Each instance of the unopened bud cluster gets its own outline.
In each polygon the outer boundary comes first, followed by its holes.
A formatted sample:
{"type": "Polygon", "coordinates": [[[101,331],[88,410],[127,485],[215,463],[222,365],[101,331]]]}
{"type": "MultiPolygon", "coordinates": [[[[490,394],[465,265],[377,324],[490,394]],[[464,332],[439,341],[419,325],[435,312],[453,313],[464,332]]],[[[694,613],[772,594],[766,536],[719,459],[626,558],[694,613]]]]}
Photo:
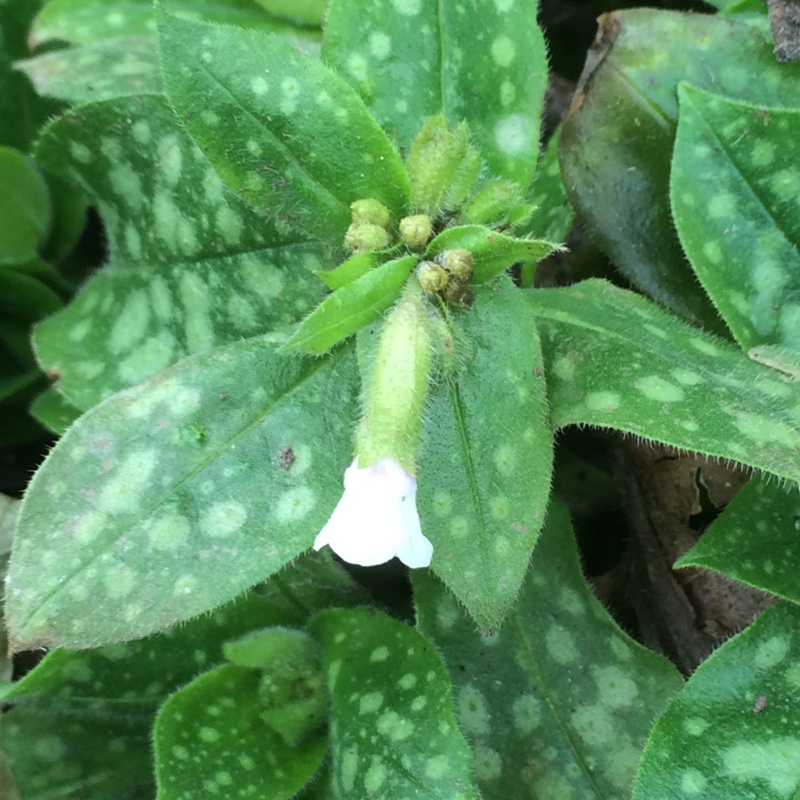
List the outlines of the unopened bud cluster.
{"type": "Polygon", "coordinates": [[[390,229],[391,216],[387,208],[378,200],[371,198],[356,201],[350,205],[352,223],[345,234],[345,247],[354,254],[379,251],[388,248],[392,240],[390,229]]]}
{"type": "Polygon", "coordinates": [[[417,278],[420,285],[425,291],[439,294],[449,302],[456,302],[462,299],[467,291],[473,274],[473,256],[467,249],[455,248],[444,251],[435,257],[434,261],[422,261],[417,268],[417,278]]]}

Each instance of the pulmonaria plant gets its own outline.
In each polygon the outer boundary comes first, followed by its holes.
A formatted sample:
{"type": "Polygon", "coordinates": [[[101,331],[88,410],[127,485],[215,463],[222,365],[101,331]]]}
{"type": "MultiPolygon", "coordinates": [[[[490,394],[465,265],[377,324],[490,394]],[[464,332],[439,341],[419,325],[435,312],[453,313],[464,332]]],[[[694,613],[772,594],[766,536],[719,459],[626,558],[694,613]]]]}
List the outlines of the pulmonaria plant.
{"type": "MultiPolygon", "coordinates": [[[[33,333],[36,355],[62,399],[58,417],[45,402],[37,411],[62,437],[35,475],[19,511],[4,600],[12,649],[51,648],[39,667],[1,693],[5,710],[0,736],[26,798],[85,790],[87,797],[209,798],[221,796],[375,798],[627,797],[653,720],[681,688],[681,677],[663,658],[631,642],[594,598],[583,577],[567,514],[550,493],[555,431],[569,425],[611,428],[800,480],[796,371],[796,269],[799,241],[791,211],[800,80],[780,72],[756,22],[631,10],[607,27],[621,36],[565,126],[560,146],[570,189],[594,232],[636,284],[695,323],[692,327],[636,293],[596,279],[565,288],[527,291],[522,286],[571,225],[554,137],[539,154],[547,56],[533,0],[480,3],[331,0],[321,35],[322,3],[161,0],[155,7],[107,0],[50,0],[27,38],[72,43],[23,64],[39,88],[79,105],[44,127],[35,150],[36,167],[89,194],[108,231],[109,264],[33,333]],[[412,568],[416,625],[409,625],[409,598],[376,601],[329,554],[369,567],[396,557],[412,568]],[[746,55],[771,79],[747,82],[714,62],[727,47],[730,64],[746,55]],[[723,316],[737,345],[697,327],[723,316]],[[776,224],[762,236],[744,222],[764,210],[776,224]],[[774,108],[756,107],[752,89],[774,91],[774,108]],[[679,48],[673,59],[648,51],[650,41],[679,48]]],[[[749,796],[785,797],[797,786],[798,737],[786,708],[796,688],[797,641],[780,633],[796,613],[783,608],[719,651],[660,723],[644,759],[637,799],[710,795],[696,759],[728,800],[745,784],[749,796]],[[734,675],[738,698],[708,690],[720,674],[734,675]]],[[[761,558],[752,534],[769,506],[778,549],[797,546],[779,525],[797,516],[796,502],[768,484],[741,494],[746,523],[736,548],[711,545],[695,557],[720,569],[716,556],[749,548],[747,560],[723,570],[799,603],[793,572],[761,558]]],[[[46,203],[40,229],[18,264],[3,263],[4,286],[30,296],[45,265],[46,203]]],[[[30,4],[0,2],[0,23],[30,4]]]]}

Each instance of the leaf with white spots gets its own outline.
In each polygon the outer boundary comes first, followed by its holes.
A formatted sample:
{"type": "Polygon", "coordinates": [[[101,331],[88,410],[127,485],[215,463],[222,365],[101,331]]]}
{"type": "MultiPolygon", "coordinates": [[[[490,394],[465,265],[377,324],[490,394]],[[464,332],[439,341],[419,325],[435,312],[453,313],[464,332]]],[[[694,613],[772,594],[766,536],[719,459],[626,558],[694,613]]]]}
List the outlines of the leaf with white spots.
{"type": "Polygon", "coordinates": [[[540,260],[559,248],[556,244],[544,240],[514,238],[478,225],[466,225],[448,228],[434,238],[427,247],[426,256],[432,257],[446,250],[454,248],[464,248],[471,252],[473,260],[473,280],[477,283],[484,282],[510,267],[516,262],[540,260]]]}
{"type": "Polygon", "coordinates": [[[680,84],[679,91],[680,109],[671,176],[671,197],[676,226],[682,244],[699,279],[743,350],[768,342],[800,350],[800,220],[797,213],[797,199],[800,194],[800,110],[756,107],[680,84]]]}
{"type": "Polygon", "coordinates": [[[384,800],[405,797],[424,797],[433,800],[477,800],[470,752],[456,722],[448,677],[436,651],[416,630],[375,610],[353,610],[331,609],[318,614],[309,625],[310,631],[321,639],[331,703],[330,745],[334,786],[340,798],[367,797],[384,800]]]}
{"type": "Polygon", "coordinates": [[[756,476],[737,493],[718,518],[714,520],[698,542],[676,562],[676,567],[699,567],[717,571],[752,586],[796,603],[800,604],[800,586],[797,579],[797,566],[800,562],[800,497],[796,484],[782,485],[768,476],[756,476]]]}
{"type": "Polygon", "coordinates": [[[288,800],[309,781],[320,766],[326,750],[327,738],[323,733],[313,734],[294,746],[287,745],[262,719],[259,701],[260,671],[230,664],[206,673],[169,698],[159,711],[154,730],[154,744],[158,800],[196,800],[212,796],[231,797],[252,797],[261,800],[288,800]]]}
{"type": "Polygon", "coordinates": [[[746,19],[648,9],[619,10],[602,18],[602,54],[563,126],[560,145],[561,164],[568,195],[589,232],[625,276],[657,301],[689,320],[721,333],[723,328],[711,302],[697,288],[697,281],[681,249],[670,213],[669,190],[670,163],[678,117],[677,84],[683,79],[696,86],[743,101],[776,106],[800,107],[800,64],[777,64],[768,24],[746,19]]]}
{"type": "Polygon", "coordinates": [[[339,342],[380,317],[399,297],[405,281],[418,260],[416,256],[406,256],[375,267],[360,277],[342,286],[324,300],[301,324],[284,346],[287,350],[315,354],[325,353],[339,342]]]}
{"type": "Polygon", "coordinates": [[[416,0],[380,0],[365,5],[346,0],[333,0],[327,13],[322,57],[357,90],[377,120],[406,149],[427,118],[443,112],[452,127],[465,120],[492,175],[516,180],[525,187],[532,178],[539,150],[539,131],[547,73],[547,59],[544,39],[537,25],[537,0],[497,0],[466,10],[457,4],[416,0]]]}
{"type": "Polygon", "coordinates": [[[553,427],[558,428],[573,424],[588,424],[617,429],[676,447],[746,464],[796,481],[800,480],[800,384],[781,373],[751,361],[735,345],[696,329],[637,294],[616,287],[602,280],[588,280],[569,288],[536,290],[526,293],[528,303],[538,322],[544,351],[553,427]]]}
{"type": "MultiPolygon", "coordinates": [[[[36,19],[29,37],[32,48],[54,40],[76,44],[89,44],[123,37],[153,34],[156,28],[153,0],[48,0],[36,19]]],[[[313,37],[313,30],[300,28],[284,19],[266,13],[257,0],[161,0],[160,5],[172,12],[188,19],[204,20],[272,31],[300,34],[306,37],[313,37]]]]}
{"type": "Polygon", "coordinates": [[[434,544],[432,568],[462,601],[480,626],[487,628],[498,626],[518,593],[545,515],[550,486],[553,440],[549,420],[539,341],[534,320],[521,294],[504,275],[489,283],[477,286],[474,306],[453,316],[453,330],[447,337],[458,370],[431,390],[426,403],[419,463],[417,502],[423,531],[434,544]]]}
{"type": "Polygon", "coordinates": [[[164,92],[158,59],[156,36],[151,35],[109,39],[76,47],[57,50],[18,62],[15,66],[27,75],[40,94],[78,103],[104,100],[119,96],[164,92]]]}
{"type": "Polygon", "coordinates": [[[751,800],[795,800],[800,784],[800,723],[796,712],[800,673],[800,609],[790,604],[783,604],[767,610],[744,631],[720,646],[691,676],[682,692],[657,722],[646,746],[637,777],[633,800],[751,800]]]}
{"type": "Polygon", "coordinates": [[[185,625],[139,641],[87,651],[53,650],[31,671],[2,695],[4,703],[14,703],[13,711],[4,715],[0,733],[0,745],[11,754],[16,776],[25,798],[72,796],[79,789],[87,800],[104,797],[139,798],[152,792],[152,761],[150,753],[150,735],[156,710],[167,696],[193,678],[199,669],[221,662],[224,640],[262,626],[287,621],[287,615],[256,594],[249,596],[185,625]]]}
{"type": "MultiPolygon", "coordinates": [[[[153,713],[114,713],[110,703],[93,711],[87,708],[53,716],[37,708],[20,706],[3,713],[0,729],[0,744],[11,762],[14,777],[24,800],[46,800],[67,798],[85,800],[148,800],[155,795],[152,772],[151,739],[153,713]]],[[[0,787],[4,792],[4,800],[14,800],[14,795],[7,796],[0,772],[0,787]]]]}
{"type": "Polygon", "coordinates": [[[149,709],[151,715],[168,696],[197,675],[197,671],[223,662],[223,645],[231,639],[271,625],[291,624],[298,620],[298,613],[277,606],[258,594],[251,593],[231,603],[179,626],[140,640],[80,651],[58,649],[50,651],[35,668],[0,694],[4,703],[13,701],[16,705],[37,704],[49,707],[52,712],[61,709],[77,710],[93,703],[116,703],[120,709],[135,713],[149,709]]]}
{"type": "Polygon", "coordinates": [[[170,100],[193,137],[229,186],[244,194],[249,202],[280,218],[285,223],[323,240],[342,241],[350,222],[349,204],[359,199],[374,198],[382,202],[397,218],[404,213],[409,199],[409,178],[396,150],[353,90],[341,79],[317,61],[303,55],[279,37],[233,27],[198,24],[161,13],[159,30],[162,67],[170,100]]]}
{"type": "Polygon", "coordinates": [[[90,279],[66,309],[38,325],[34,333],[35,350],[43,368],[58,378],[60,391],[75,405],[85,410],[109,395],[149,377],[187,355],[263,333],[301,318],[321,297],[323,288],[312,272],[331,262],[328,249],[274,223],[229,190],[183,129],[163,98],[153,96],[96,103],[59,119],[46,130],[36,151],[39,162],[82,186],[94,200],[106,224],[110,248],[110,266],[90,279]]]}
{"type": "Polygon", "coordinates": [[[485,800],[512,798],[628,798],[639,756],[653,720],[679,690],[683,682],[674,665],[628,638],[594,595],[583,577],[568,514],[561,504],[552,504],[517,604],[502,627],[488,634],[477,633],[471,620],[444,585],[421,571],[413,573],[419,627],[442,654],[452,681],[459,723],[473,750],[479,787],[485,800]]]}
{"type": "Polygon", "coordinates": [[[15,649],[45,645],[88,647],[140,637],[220,605],[275,572],[308,548],[341,496],[341,476],[352,459],[352,432],[358,407],[358,381],[354,355],[346,350],[324,360],[279,357],[263,338],[253,338],[182,360],[177,365],[91,409],[68,430],[33,478],[23,503],[6,592],[8,626],[15,649]]]}

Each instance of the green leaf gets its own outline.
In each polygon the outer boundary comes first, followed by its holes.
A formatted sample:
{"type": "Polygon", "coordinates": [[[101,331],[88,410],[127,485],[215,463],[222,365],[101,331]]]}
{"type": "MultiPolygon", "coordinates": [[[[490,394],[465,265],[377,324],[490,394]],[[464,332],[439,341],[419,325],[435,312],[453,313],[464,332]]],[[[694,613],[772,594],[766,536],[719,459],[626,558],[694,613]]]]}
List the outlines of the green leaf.
{"type": "Polygon", "coordinates": [[[423,531],[435,545],[432,567],[457,596],[482,628],[498,627],[516,597],[545,516],[552,465],[552,442],[537,330],[524,298],[506,277],[476,288],[475,305],[453,318],[452,329],[443,336],[449,340],[449,357],[459,365],[458,370],[432,389],[426,402],[419,466],[417,502],[423,531]]]}
{"type": "Polygon", "coordinates": [[[47,185],[31,160],[24,154],[10,147],[0,146],[0,264],[20,264],[34,258],[49,232],[52,219],[52,210],[47,185]]]}
{"type": "Polygon", "coordinates": [[[560,165],[558,159],[558,148],[560,137],[560,128],[551,137],[540,159],[533,182],[529,188],[526,201],[535,207],[533,213],[524,223],[514,227],[514,232],[517,237],[534,237],[553,242],[563,242],[573,225],[575,214],[569,202],[562,178],[560,165]]]}
{"type": "Polygon", "coordinates": [[[319,271],[315,273],[328,287],[334,291],[360,278],[378,264],[378,256],[372,252],[364,252],[354,255],[332,270],[319,271]]]}
{"type": "Polygon", "coordinates": [[[628,638],[594,595],[583,577],[568,514],[563,506],[555,502],[551,507],[518,602],[501,628],[488,634],[477,633],[471,620],[442,584],[421,571],[413,573],[418,620],[422,632],[431,639],[443,657],[452,681],[460,725],[473,749],[479,786],[485,800],[508,798],[629,798],[638,757],[654,718],[679,690],[683,682],[674,665],[628,638]]]}
{"type": "Polygon", "coordinates": [[[800,442],[798,384],[777,371],[752,362],[733,345],[689,326],[640,296],[600,280],[588,280],[569,288],[536,290],[526,294],[529,306],[537,319],[542,337],[554,429],[573,424],[590,424],[617,429],[676,447],[747,464],[796,481],[800,479],[800,442]]]}
{"type": "Polygon", "coordinates": [[[7,145],[28,152],[34,139],[46,119],[59,110],[59,106],[51,101],[38,97],[28,79],[14,69],[14,61],[29,56],[28,37],[31,21],[40,4],[39,0],[13,0],[0,4],[0,29],[2,33],[0,40],[0,145],[7,145]]]}
{"type": "Polygon", "coordinates": [[[318,614],[308,626],[323,642],[324,661],[331,700],[331,753],[333,781],[339,797],[424,797],[439,800],[477,800],[469,749],[457,727],[447,674],[434,648],[412,628],[377,611],[331,609],[318,614]]]}
{"type": "Polygon", "coordinates": [[[91,279],[67,308],[39,325],[33,334],[37,356],[44,369],[59,378],[58,388],[74,405],[86,410],[109,395],[149,377],[187,355],[269,331],[298,319],[319,300],[323,288],[311,273],[330,261],[327,249],[275,225],[229,190],[187,135],[163,98],[153,96],[88,105],[50,125],[40,142],[37,157],[46,168],[56,170],[85,189],[104,217],[109,238],[111,266],[91,279]],[[124,126],[132,135],[115,135],[124,126]]]}
{"type": "Polygon", "coordinates": [[[800,561],[800,545],[797,532],[800,527],[800,501],[796,486],[782,486],[767,477],[756,476],[738,492],[722,513],[709,527],[698,542],[676,562],[676,567],[699,567],[717,571],[747,584],[800,604],[800,588],[797,584],[797,565],[800,561]]]}
{"type": "Polygon", "coordinates": [[[166,698],[197,675],[197,671],[223,662],[223,647],[228,640],[265,626],[291,622],[291,615],[253,592],[225,606],[177,627],[140,640],[82,651],[54,650],[47,654],[36,667],[2,693],[3,701],[45,708],[51,711],[60,709],[100,711],[99,704],[114,702],[118,712],[148,710],[153,713],[166,698]]]}
{"type": "Polygon", "coordinates": [[[86,800],[151,800],[154,796],[150,734],[153,713],[147,715],[124,713],[111,717],[106,713],[93,717],[84,711],[71,714],[46,714],[26,708],[19,707],[3,714],[0,730],[0,741],[12,764],[14,777],[24,800],[50,800],[54,798],[80,798],[86,800]]]}
{"type": "MultiPolygon", "coordinates": [[[[87,222],[88,200],[83,191],[52,174],[45,174],[53,210],[53,218],[49,236],[41,252],[41,257],[55,264],[59,264],[72,254],[78,244],[87,222]]],[[[55,284],[58,279],[57,275],[53,275],[48,279],[55,284]]]]}
{"type": "Polygon", "coordinates": [[[257,631],[226,644],[225,653],[229,660],[241,666],[261,669],[263,674],[259,692],[261,719],[289,745],[295,745],[320,726],[327,716],[328,700],[321,676],[321,650],[319,644],[308,634],[297,629],[273,627],[257,631]]]}
{"type": "Polygon", "coordinates": [[[30,408],[31,415],[46,428],[57,435],[62,435],[82,413],[68,401],[55,388],[50,387],[36,397],[30,408]]]}
{"type": "Polygon", "coordinates": [[[800,350],[800,223],[795,209],[800,185],[796,171],[800,150],[796,134],[800,126],[800,110],[773,109],[740,103],[681,84],[679,88],[680,111],[671,178],[671,195],[677,231],[694,270],[739,344],[746,350],[760,343],[774,343],[800,350]]]}
{"type": "Polygon", "coordinates": [[[677,87],[680,80],[736,99],[775,106],[800,106],[800,64],[777,64],[768,25],[743,19],[651,9],[631,9],[604,17],[603,39],[613,41],[607,54],[586,80],[574,109],[563,125],[560,146],[564,182],[573,205],[592,236],[626,277],[656,300],[686,318],[718,332],[724,331],[710,302],[697,289],[697,282],[681,250],[670,214],[668,190],[670,163],[678,117],[677,87]]]}
{"type": "MultiPolygon", "coordinates": [[[[316,612],[329,606],[346,607],[368,604],[371,600],[369,595],[331,555],[329,547],[319,551],[307,551],[285,569],[269,578],[259,589],[260,593],[269,599],[271,603],[297,615],[296,624],[302,625],[316,612]]],[[[285,454],[284,464],[291,468],[296,457],[293,452],[285,454]]]]}
{"type": "Polygon", "coordinates": [[[58,295],[40,280],[20,272],[0,269],[0,312],[6,320],[15,320],[28,324],[35,322],[45,316],[61,308],[62,302],[58,295]]]}
{"type": "Polygon", "coordinates": [[[323,65],[301,54],[281,38],[232,27],[196,24],[162,13],[160,25],[161,60],[169,98],[192,135],[229,186],[244,193],[248,201],[295,228],[306,230],[322,240],[341,241],[350,222],[349,204],[361,198],[376,198],[396,216],[402,216],[409,198],[408,176],[397,152],[354,92],[323,65]]]}
{"type": "MultiPolygon", "coordinates": [[[[6,577],[8,561],[10,556],[20,503],[19,500],[0,494],[0,581],[4,582],[6,577]]],[[[3,618],[2,610],[0,610],[0,694],[4,685],[12,679],[13,671],[12,659],[8,651],[8,639],[3,618]]]]}
{"type": "Polygon", "coordinates": [[[164,91],[158,60],[157,39],[153,34],[120,38],[104,39],[81,46],[53,51],[18,62],[15,66],[27,75],[40,94],[78,103],[99,101],[120,96],[160,93],[164,91]]]}
{"type": "Polygon", "coordinates": [[[319,661],[319,644],[306,633],[296,629],[274,627],[250,632],[246,636],[226,643],[224,649],[226,658],[233,663],[243,667],[271,669],[286,665],[315,664],[319,661]]]}
{"type": "Polygon", "coordinates": [[[256,0],[256,2],[271,14],[290,20],[299,24],[320,27],[322,26],[328,0],[256,0]]]}
{"type": "Polygon", "coordinates": [[[262,338],[254,338],[193,357],[92,409],[70,428],[35,475],[26,494],[10,568],[6,611],[14,649],[44,645],[89,647],[143,636],[220,605],[274,572],[309,547],[341,495],[341,475],[352,458],[352,433],[358,393],[355,360],[347,351],[325,360],[278,357],[262,338]],[[289,447],[295,456],[290,466],[282,456],[289,447]]]}
{"type": "Polygon", "coordinates": [[[403,286],[411,271],[418,261],[417,256],[405,256],[374,268],[355,280],[344,285],[323,301],[301,324],[284,346],[286,350],[315,354],[325,353],[343,339],[375,320],[399,298],[403,286]]]}
{"type": "MultiPolygon", "coordinates": [[[[155,17],[152,0],[49,0],[37,17],[30,38],[31,47],[36,47],[45,42],[57,40],[78,44],[90,44],[123,37],[152,35],[156,31],[155,17]]],[[[161,5],[171,12],[187,19],[203,20],[271,31],[302,33],[296,27],[265,13],[257,0],[161,0],[161,5]]],[[[305,32],[308,37],[312,32],[305,32]]]]}
{"type": "Polygon", "coordinates": [[[791,605],[781,605],[766,611],[747,629],[719,647],[694,673],[679,696],[656,723],[644,753],[637,778],[633,800],[674,800],[678,798],[701,797],[705,800],[743,800],[756,797],[760,800],[794,800],[800,780],[800,733],[796,716],[790,711],[795,707],[800,676],[800,643],[796,634],[800,619],[800,610],[791,605]]]}
{"type": "Polygon", "coordinates": [[[536,23],[537,9],[536,0],[484,4],[465,13],[463,7],[441,2],[379,0],[369,4],[332,0],[326,20],[323,56],[359,93],[377,120],[406,149],[426,118],[443,112],[452,127],[465,120],[492,175],[518,181],[525,187],[531,181],[538,156],[540,119],[547,76],[547,59],[544,38],[536,23]]]}
{"type": "Polygon", "coordinates": [[[287,746],[260,717],[258,698],[260,675],[258,671],[234,665],[224,665],[203,675],[168,699],[157,716],[154,733],[154,742],[159,800],[179,800],[243,794],[267,800],[288,800],[309,780],[320,767],[327,745],[325,734],[310,736],[295,747],[287,746]]]}
{"type": "Polygon", "coordinates": [[[473,257],[473,280],[477,283],[485,282],[520,261],[538,261],[560,247],[556,244],[540,240],[517,239],[478,225],[466,225],[446,229],[432,240],[427,248],[426,255],[432,257],[447,249],[462,248],[469,250],[473,257]]]}
{"type": "Polygon", "coordinates": [[[251,595],[181,627],[140,641],[82,652],[52,651],[2,697],[15,706],[0,728],[0,745],[11,754],[15,771],[26,800],[46,797],[129,798],[135,800],[152,795],[152,760],[150,754],[150,734],[157,706],[171,693],[197,675],[197,670],[221,662],[223,641],[230,636],[285,619],[264,599],[251,595]]]}

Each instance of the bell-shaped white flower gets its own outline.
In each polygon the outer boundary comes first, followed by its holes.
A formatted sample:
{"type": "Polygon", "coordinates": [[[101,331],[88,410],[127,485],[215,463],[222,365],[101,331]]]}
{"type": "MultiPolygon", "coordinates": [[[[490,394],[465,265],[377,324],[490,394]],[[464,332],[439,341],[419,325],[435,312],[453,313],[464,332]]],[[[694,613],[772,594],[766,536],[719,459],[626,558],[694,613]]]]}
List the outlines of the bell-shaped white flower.
{"type": "Polygon", "coordinates": [[[404,470],[398,462],[391,458],[385,458],[365,468],[359,468],[357,457],[344,474],[344,493],[328,521],[314,541],[314,549],[318,550],[327,545],[346,562],[366,566],[381,564],[396,556],[409,567],[416,568],[429,566],[434,546],[422,533],[416,505],[416,478],[404,470]]]}

